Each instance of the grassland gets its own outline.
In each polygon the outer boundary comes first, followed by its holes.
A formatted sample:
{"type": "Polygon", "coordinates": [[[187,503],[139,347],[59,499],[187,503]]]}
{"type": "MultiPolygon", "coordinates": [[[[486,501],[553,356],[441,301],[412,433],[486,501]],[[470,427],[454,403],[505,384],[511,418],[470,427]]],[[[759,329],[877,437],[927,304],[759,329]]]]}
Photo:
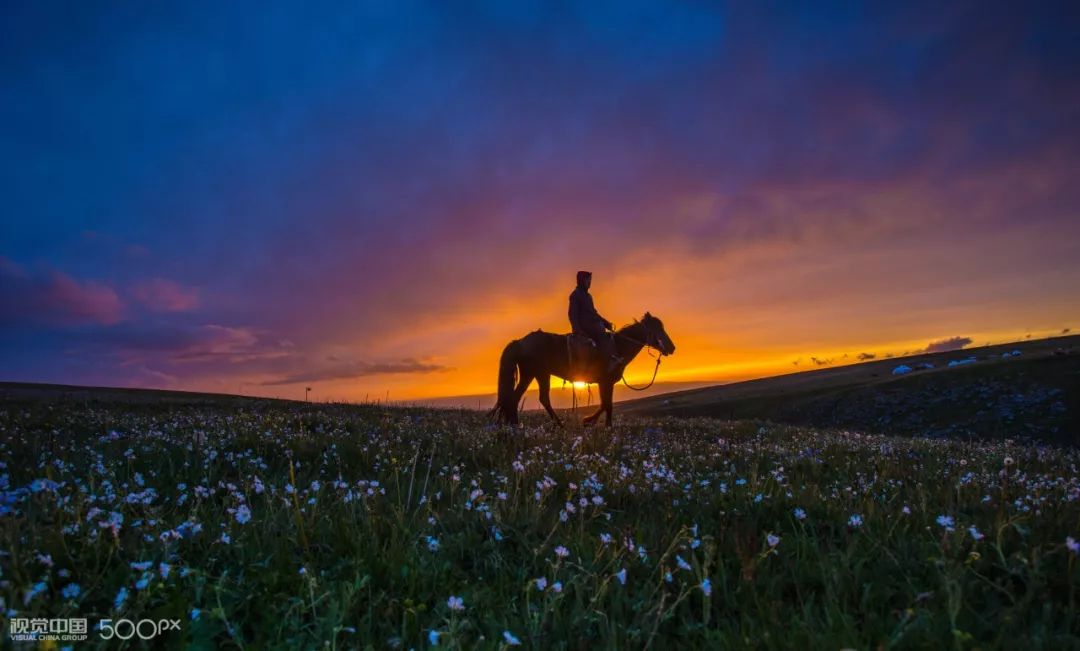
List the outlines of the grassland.
{"type": "Polygon", "coordinates": [[[490,648],[519,645],[531,648],[1080,648],[1076,595],[1080,502],[1076,450],[998,442],[960,442],[703,419],[630,419],[604,431],[553,430],[530,414],[519,432],[493,428],[477,413],[256,401],[185,404],[94,403],[11,400],[0,404],[3,514],[0,518],[0,566],[5,632],[12,617],[53,617],[181,619],[181,627],[149,642],[105,643],[93,633],[79,648],[490,648]]]}
{"type": "Polygon", "coordinates": [[[821,428],[844,428],[881,433],[946,438],[986,438],[1047,441],[1068,445],[1080,444],[1080,337],[1068,336],[888,359],[667,394],[621,403],[618,411],[647,416],[704,416],[728,419],[760,419],[821,428]],[[891,372],[902,364],[914,370],[901,376],[891,372]],[[975,362],[951,367],[949,363],[974,357],[975,362]]]}

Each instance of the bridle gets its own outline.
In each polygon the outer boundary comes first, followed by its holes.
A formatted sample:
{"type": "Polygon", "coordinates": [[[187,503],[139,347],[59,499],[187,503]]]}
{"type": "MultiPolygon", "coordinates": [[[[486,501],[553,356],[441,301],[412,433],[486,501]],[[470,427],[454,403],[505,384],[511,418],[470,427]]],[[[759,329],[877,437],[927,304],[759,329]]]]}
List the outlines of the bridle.
{"type": "Polygon", "coordinates": [[[626,387],[635,391],[642,391],[651,387],[654,383],[657,376],[659,366],[663,355],[662,351],[658,345],[652,343],[654,339],[658,341],[659,337],[653,332],[649,330],[649,341],[641,341],[629,336],[613,330],[612,332],[613,336],[618,336],[638,344],[648,349],[655,349],[659,355],[655,356],[656,362],[653,373],[652,378],[648,384],[641,387],[635,387],[629,384],[625,379],[625,374],[621,375],[621,380],[626,387]]]}

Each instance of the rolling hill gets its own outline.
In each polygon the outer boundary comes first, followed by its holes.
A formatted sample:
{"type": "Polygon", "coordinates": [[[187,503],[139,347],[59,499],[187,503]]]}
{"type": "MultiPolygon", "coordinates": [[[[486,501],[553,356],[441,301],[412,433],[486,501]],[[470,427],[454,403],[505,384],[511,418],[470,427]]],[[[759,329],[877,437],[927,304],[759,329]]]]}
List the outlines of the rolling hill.
{"type": "Polygon", "coordinates": [[[1080,336],[1070,336],[882,360],[667,394],[619,403],[617,410],[623,414],[719,417],[725,419],[759,419],[794,424],[935,437],[1032,438],[1074,445],[1080,438],[1080,336]],[[912,370],[893,374],[902,365],[912,370]]]}

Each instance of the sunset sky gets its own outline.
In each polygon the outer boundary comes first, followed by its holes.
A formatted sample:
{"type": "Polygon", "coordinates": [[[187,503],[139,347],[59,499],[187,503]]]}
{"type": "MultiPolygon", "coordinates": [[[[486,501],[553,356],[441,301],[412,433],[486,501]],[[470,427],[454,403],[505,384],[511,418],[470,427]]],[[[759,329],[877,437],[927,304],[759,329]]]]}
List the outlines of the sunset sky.
{"type": "MultiPolygon", "coordinates": [[[[663,320],[678,352],[664,362],[658,382],[731,381],[926,349],[934,341],[974,345],[1080,330],[1080,12],[1078,3],[896,3],[877,11],[854,3],[773,5],[615,2],[365,3],[278,6],[264,2],[7,3],[0,26],[0,380],[201,390],[301,398],[307,385],[319,399],[416,398],[492,392],[502,346],[534,329],[567,332],[567,301],[577,269],[591,269],[597,309],[620,326],[649,311],[663,320]]],[[[648,380],[652,360],[638,359],[627,379],[648,380]]]]}

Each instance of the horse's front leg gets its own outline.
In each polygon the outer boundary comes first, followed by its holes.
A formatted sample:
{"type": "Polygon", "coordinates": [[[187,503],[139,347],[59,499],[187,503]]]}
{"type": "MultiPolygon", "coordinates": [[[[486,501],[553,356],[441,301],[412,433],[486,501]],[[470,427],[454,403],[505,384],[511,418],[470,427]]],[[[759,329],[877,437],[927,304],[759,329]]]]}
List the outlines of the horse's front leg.
{"type": "Polygon", "coordinates": [[[583,425],[587,427],[592,426],[604,412],[604,408],[602,405],[596,412],[587,417],[583,418],[583,425]]]}

